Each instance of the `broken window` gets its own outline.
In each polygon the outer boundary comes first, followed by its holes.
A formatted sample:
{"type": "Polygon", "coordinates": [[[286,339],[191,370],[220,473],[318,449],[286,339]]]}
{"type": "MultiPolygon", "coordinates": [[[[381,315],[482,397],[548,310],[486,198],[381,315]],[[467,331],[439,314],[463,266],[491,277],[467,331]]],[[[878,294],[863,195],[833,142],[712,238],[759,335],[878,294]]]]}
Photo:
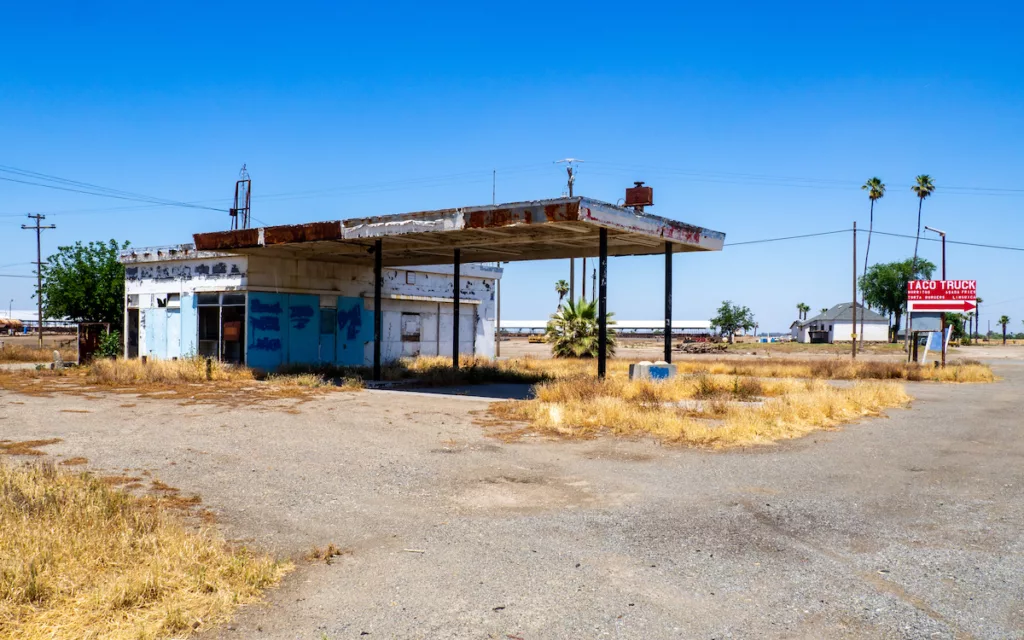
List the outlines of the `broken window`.
{"type": "Polygon", "coordinates": [[[420,314],[416,313],[401,313],[401,338],[403,342],[420,342],[420,326],[421,328],[420,314]]]}
{"type": "Polygon", "coordinates": [[[244,361],[246,293],[201,293],[197,295],[198,315],[198,350],[200,356],[220,359],[226,362],[239,364],[244,361]]]}

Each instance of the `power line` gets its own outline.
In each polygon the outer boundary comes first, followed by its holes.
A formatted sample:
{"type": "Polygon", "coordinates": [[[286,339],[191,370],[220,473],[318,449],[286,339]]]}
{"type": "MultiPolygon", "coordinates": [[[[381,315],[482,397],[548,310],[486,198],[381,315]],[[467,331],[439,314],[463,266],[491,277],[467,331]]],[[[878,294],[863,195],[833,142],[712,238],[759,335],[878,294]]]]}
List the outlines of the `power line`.
{"type": "Polygon", "coordinates": [[[8,274],[0,274],[0,277],[7,278],[34,278],[37,276],[31,275],[8,274]]]}
{"type": "Polygon", "coordinates": [[[845,233],[849,233],[852,229],[841,229],[832,231],[783,237],[763,239],[731,243],[727,243],[723,246],[735,246],[755,244],[775,242],[823,236],[845,233]]]}
{"type": "MultiPolygon", "coordinates": [[[[946,240],[948,244],[955,244],[975,247],[1014,251],[1024,252],[1024,248],[1020,247],[1005,246],[963,241],[946,240]]],[[[876,230],[872,233],[887,236],[911,239],[917,238],[917,236],[879,231],[876,230]]],[[[941,239],[922,236],[919,239],[934,242],[941,242],[941,239]]],[[[865,233],[868,231],[862,230],[860,231],[865,233]]]]}
{"type": "Polygon", "coordinates": [[[118,190],[82,182],[16,168],[0,164],[0,172],[19,176],[19,179],[0,175],[0,180],[11,182],[76,193],[158,205],[203,209],[221,212],[226,212],[227,210],[195,204],[118,190]],[[33,180],[45,180],[55,183],[39,182],[33,180]],[[31,178],[30,180],[20,178],[31,178]]]}

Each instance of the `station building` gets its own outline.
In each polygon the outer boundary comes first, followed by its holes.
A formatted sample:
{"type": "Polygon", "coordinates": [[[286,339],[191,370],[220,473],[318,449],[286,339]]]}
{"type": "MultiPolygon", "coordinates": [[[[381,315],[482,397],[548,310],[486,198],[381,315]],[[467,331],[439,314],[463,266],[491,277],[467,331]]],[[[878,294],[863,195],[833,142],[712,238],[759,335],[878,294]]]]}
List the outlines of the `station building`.
{"type": "MultiPolygon", "coordinates": [[[[373,363],[374,313],[374,271],[372,267],[314,260],[200,251],[190,244],[165,247],[131,249],[121,252],[126,277],[125,352],[128,357],[145,356],[162,359],[202,356],[270,371],[289,364],[367,366],[373,363]]],[[[384,269],[382,275],[382,356],[385,361],[416,355],[453,355],[453,269],[452,265],[384,269]]],[[[460,272],[459,353],[492,356],[494,349],[495,288],[502,271],[497,266],[465,265],[460,272]]]]}

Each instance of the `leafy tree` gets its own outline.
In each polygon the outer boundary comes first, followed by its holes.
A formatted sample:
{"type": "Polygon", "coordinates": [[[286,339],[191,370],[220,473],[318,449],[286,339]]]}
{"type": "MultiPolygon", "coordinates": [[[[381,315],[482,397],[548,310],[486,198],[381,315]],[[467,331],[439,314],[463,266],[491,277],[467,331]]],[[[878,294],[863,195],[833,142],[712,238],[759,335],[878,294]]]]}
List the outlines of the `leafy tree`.
{"type": "Polygon", "coordinates": [[[1002,333],[1003,343],[1005,346],[1007,339],[1007,326],[1011,321],[1009,317],[1005,315],[1003,315],[999,318],[998,322],[1002,327],[1002,333]]]}
{"type": "Polygon", "coordinates": [[[563,298],[568,294],[569,290],[569,285],[567,281],[563,279],[559,279],[555,284],[555,289],[559,296],[559,305],[561,305],[563,298]]]}
{"type": "MultiPolygon", "coordinates": [[[[570,299],[565,304],[561,305],[556,313],[552,314],[546,328],[547,342],[551,344],[553,355],[559,358],[577,357],[582,358],[598,357],[599,328],[598,319],[598,304],[596,300],[588,301],[581,299],[575,303],[570,299]]],[[[615,344],[615,332],[610,326],[616,324],[612,318],[613,314],[609,312],[607,316],[607,356],[614,356],[615,344]]]]}
{"type": "Polygon", "coordinates": [[[916,184],[911,188],[919,199],[919,207],[917,219],[917,232],[915,241],[914,260],[913,260],[915,266],[917,262],[918,247],[921,231],[921,212],[924,199],[930,196],[935,191],[935,186],[932,182],[932,178],[928,174],[923,174],[916,177],[916,184]]]}
{"type": "Polygon", "coordinates": [[[910,280],[930,278],[936,267],[930,261],[923,259],[908,259],[903,261],[871,265],[859,280],[859,286],[862,291],[867,305],[893,315],[895,322],[890,328],[890,342],[895,342],[902,318],[906,310],[907,284],[910,280]]]}
{"type": "MultiPolygon", "coordinates": [[[[884,196],[886,187],[879,177],[872,177],[865,182],[862,186],[862,190],[867,190],[870,202],[870,209],[869,228],[864,263],[864,273],[867,272],[873,229],[873,208],[876,201],[884,196]]],[[[861,348],[863,348],[864,338],[864,314],[861,314],[860,333],[860,340],[861,348]]],[[[861,302],[863,307],[866,304],[862,293],[862,297],[861,302]]]]}
{"type": "Polygon", "coordinates": [[[120,244],[112,239],[107,242],[90,242],[84,246],[80,241],[71,246],[58,247],[58,252],[50,256],[43,270],[43,314],[49,318],[66,318],[80,322],[108,322],[119,326],[123,319],[125,274],[123,265],[118,260],[120,251],[128,247],[129,243],[120,244]]]}
{"type": "Polygon", "coordinates": [[[946,325],[952,329],[951,341],[962,341],[965,339],[967,330],[965,328],[970,321],[968,315],[959,313],[946,313],[946,325]]]}
{"type": "Polygon", "coordinates": [[[734,305],[726,299],[717,310],[717,315],[711,319],[711,326],[720,330],[721,335],[727,338],[730,344],[734,342],[734,336],[738,330],[750,331],[755,326],[754,317],[749,308],[744,306],[734,305]]]}

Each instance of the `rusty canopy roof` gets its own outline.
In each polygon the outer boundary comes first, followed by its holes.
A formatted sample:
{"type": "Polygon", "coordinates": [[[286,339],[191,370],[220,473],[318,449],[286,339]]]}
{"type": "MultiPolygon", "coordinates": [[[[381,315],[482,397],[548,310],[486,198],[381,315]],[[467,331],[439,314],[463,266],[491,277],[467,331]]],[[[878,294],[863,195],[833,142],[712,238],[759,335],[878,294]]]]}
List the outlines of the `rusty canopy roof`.
{"type": "Polygon", "coordinates": [[[642,255],[663,253],[668,240],[675,252],[722,250],[725,234],[583,197],[573,197],[526,202],[450,209],[343,220],[194,234],[196,250],[261,255],[276,257],[365,264],[372,260],[372,248],[378,239],[382,240],[382,257],[384,266],[408,266],[450,263],[455,248],[461,249],[461,262],[515,261],[598,256],[600,228],[608,229],[608,255],[642,255]]]}

